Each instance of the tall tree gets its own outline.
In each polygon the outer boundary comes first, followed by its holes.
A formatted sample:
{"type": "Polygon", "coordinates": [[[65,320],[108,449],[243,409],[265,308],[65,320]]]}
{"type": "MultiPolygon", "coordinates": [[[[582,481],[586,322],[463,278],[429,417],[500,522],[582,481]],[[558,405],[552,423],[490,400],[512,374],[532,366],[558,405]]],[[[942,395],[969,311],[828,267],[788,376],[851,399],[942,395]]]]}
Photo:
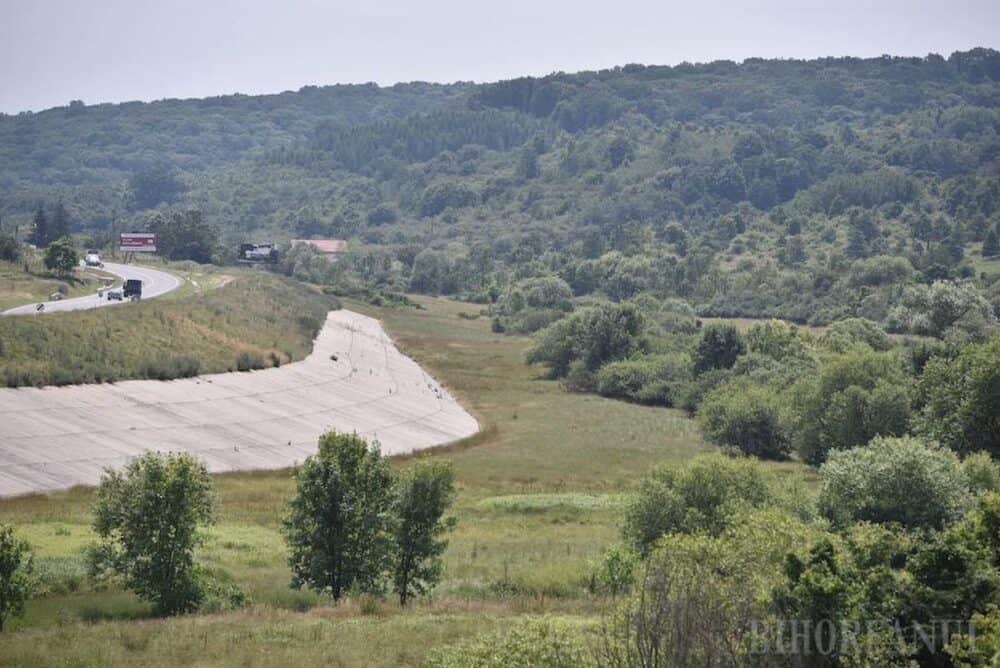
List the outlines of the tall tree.
{"type": "Polygon", "coordinates": [[[78,263],[78,255],[74,247],[72,241],[68,238],[64,237],[56,240],[49,244],[45,254],[44,263],[49,270],[63,276],[67,276],[71,274],[78,263]]]}
{"type": "Polygon", "coordinates": [[[296,475],[296,493],[291,502],[289,513],[284,522],[284,534],[290,550],[289,563],[292,573],[292,585],[297,588],[307,586],[315,591],[327,593],[336,601],[352,588],[368,592],[379,592],[383,585],[382,578],[389,560],[391,547],[390,524],[392,477],[387,461],[382,458],[377,445],[370,447],[359,435],[330,432],[320,437],[317,455],[308,457],[296,475]]]}
{"type": "Polygon", "coordinates": [[[982,249],[982,257],[992,257],[1000,255],[1000,240],[996,229],[991,229],[985,237],[982,249]]]}
{"type": "Polygon", "coordinates": [[[447,462],[420,463],[403,475],[396,488],[394,527],[394,540],[395,554],[393,580],[394,589],[403,607],[411,597],[424,593],[440,579],[442,569],[441,556],[448,544],[442,537],[455,523],[443,517],[454,496],[454,472],[447,462]]]}
{"type": "Polygon", "coordinates": [[[49,225],[47,216],[42,205],[39,203],[34,216],[32,230],[30,238],[32,244],[39,248],[45,247],[48,243],[50,239],[49,225]]]}
{"type": "Polygon", "coordinates": [[[57,204],[53,212],[49,227],[49,241],[63,238],[69,236],[70,232],[70,224],[69,215],[63,202],[60,200],[57,204]]]}
{"type": "Polygon", "coordinates": [[[214,520],[214,500],[211,489],[211,479],[204,464],[187,453],[165,455],[149,451],[129,463],[122,471],[107,469],[102,476],[94,510],[94,529],[102,541],[91,549],[89,560],[92,573],[115,572],[123,577],[125,585],[141,597],[152,602],[159,614],[174,614],[195,610],[204,596],[194,561],[194,549],[202,541],[198,529],[214,520]]]}

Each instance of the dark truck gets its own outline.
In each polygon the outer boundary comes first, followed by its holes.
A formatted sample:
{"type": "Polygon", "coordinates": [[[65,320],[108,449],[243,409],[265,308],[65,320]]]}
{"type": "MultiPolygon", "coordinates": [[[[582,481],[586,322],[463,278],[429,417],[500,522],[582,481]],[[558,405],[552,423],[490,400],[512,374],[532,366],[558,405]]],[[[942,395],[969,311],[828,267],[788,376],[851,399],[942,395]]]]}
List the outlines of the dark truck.
{"type": "Polygon", "coordinates": [[[130,299],[134,301],[141,299],[142,291],[142,281],[138,279],[129,279],[124,282],[122,291],[124,299],[130,299]]]}

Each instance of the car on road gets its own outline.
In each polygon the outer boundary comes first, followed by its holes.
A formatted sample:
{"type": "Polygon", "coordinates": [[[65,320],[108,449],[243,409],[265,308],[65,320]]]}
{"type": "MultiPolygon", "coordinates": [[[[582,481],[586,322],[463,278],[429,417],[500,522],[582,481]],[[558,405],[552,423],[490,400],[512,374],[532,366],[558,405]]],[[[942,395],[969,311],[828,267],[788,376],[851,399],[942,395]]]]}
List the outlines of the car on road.
{"type": "Polygon", "coordinates": [[[121,301],[123,298],[123,294],[121,290],[117,289],[107,291],[107,299],[110,301],[121,301]]]}
{"type": "Polygon", "coordinates": [[[87,266],[100,267],[101,269],[104,265],[100,258],[99,252],[94,249],[88,249],[85,254],[84,261],[87,266]]]}

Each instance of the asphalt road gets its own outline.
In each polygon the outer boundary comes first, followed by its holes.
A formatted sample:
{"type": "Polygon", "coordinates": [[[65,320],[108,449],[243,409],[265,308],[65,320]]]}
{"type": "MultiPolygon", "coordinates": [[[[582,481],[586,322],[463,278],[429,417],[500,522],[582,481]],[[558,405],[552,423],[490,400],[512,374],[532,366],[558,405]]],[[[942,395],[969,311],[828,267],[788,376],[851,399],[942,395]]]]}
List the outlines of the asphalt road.
{"type": "MultiPolygon", "coordinates": [[[[181,279],[169,273],[144,267],[106,262],[103,267],[105,271],[119,276],[122,280],[137,279],[143,281],[142,299],[154,298],[172,291],[181,285],[181,279]]],[[[44,309],[39,311],[37,302],[3,311],[0,315],[21,315],[90,309],[128,303],[124,300],[120,301],[107,300],[106,289],[100,298],[95,290],[94,294],[76,298],[44,302],[44,309]]],[[[120,288],[120,283],[114,287],[120,288]]]]}

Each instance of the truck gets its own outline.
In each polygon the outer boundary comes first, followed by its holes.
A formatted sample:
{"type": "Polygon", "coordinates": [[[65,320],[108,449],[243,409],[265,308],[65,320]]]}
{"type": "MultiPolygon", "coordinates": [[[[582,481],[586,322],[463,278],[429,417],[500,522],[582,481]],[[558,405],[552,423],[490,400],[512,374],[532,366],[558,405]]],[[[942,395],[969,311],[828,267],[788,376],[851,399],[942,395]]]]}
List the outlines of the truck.
{"type": "Polygon", "coordinates": [[[129,299],[133,301],[137,301],[141,299],[142,291],[142,281],[138,279],[127,279],[123,285],[122,294],[125,299],[129,299]]]}

